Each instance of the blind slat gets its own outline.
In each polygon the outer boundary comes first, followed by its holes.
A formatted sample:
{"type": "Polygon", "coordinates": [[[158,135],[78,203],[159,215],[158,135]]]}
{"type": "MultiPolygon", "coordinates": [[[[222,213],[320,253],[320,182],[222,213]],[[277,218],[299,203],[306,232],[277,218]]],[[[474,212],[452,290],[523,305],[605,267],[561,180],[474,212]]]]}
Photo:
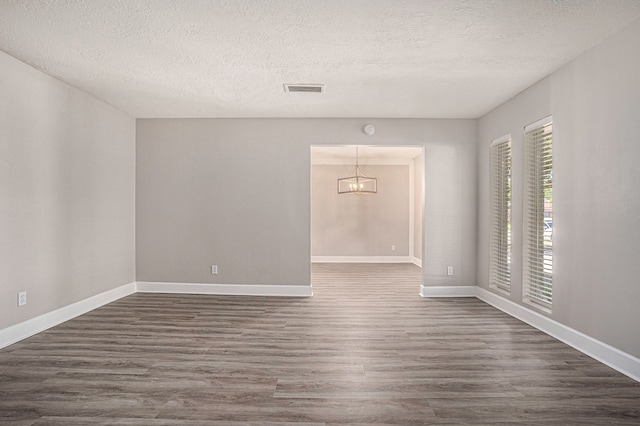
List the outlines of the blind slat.
{"type": "Polygon", "coordinates": [[[510,213],[511,207],[511,143],[510,134],[492,142],[491,147],[491,181],[490,185],[491,191],[491,216],[492,220],[490,242],[490,286],[509,292],[510,290],[511,273],[510,275],[511,241],[510,213]]]}
{"type": "Polygon", "coordinates": [[[545,229],[545,220],[552,220],[552,188],[553,152],[552,123],[550,119],[541,120],[539,127],[527,128],[524,135],[525,153],[524,165],[525,189],[523,206],[525,210],[523,215],[525,220],[524,229],[523,259],[525,263],[523,270],[524,297],[528,301],[550,308],[552,303],[552,273],[553,269],[552,238],[550,230],[545,229]]]}

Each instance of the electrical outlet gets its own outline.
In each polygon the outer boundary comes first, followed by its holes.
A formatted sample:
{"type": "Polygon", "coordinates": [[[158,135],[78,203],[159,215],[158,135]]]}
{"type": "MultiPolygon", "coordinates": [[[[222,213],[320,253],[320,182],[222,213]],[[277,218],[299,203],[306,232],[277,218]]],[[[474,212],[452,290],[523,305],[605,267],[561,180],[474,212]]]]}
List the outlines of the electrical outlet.
{"type": "Polygon", "coordinates": [[[212,265],[211,268],[211,272],[213,275],[217,275],[218,273],[218,266],[216,265],[212,265]]]}
{"type": "Polygon", "coordinates": [[[447,275],[449,276],[453,276],[453,267],[451,266],[450,265],[447,269],[447,275]]]}
{"type": "Polygon", "coordinates": [[[396,250],[396,246],[394,245],[392,245],[391,248],[392,251],[395,251],[396,250]]]}
{"type": "Polygon", "coordinates": [[[25,291],[23,292],[19,292],[18,295],[18,307],[26,305],[27,301],[27,292],[25,291]]]}

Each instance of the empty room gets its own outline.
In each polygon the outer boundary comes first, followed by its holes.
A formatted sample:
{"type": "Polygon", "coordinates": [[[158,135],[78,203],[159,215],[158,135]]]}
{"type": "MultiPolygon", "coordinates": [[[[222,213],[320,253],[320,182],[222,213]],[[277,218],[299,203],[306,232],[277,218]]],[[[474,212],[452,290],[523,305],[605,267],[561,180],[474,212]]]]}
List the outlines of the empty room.
{"type": "Polygon", "coordinates": [[[640,0],[66,0],[0,0],[0,425],[130,425],[640,425],[640,57],[640,0]]]}

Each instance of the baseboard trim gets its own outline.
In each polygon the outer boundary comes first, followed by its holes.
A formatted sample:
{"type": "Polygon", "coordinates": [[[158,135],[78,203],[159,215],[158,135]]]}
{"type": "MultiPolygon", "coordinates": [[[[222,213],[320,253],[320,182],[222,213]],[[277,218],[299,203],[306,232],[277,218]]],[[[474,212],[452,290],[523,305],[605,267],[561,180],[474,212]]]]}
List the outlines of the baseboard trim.
{"type": "Polygon", "coordinates": [[[311,263],[414,263],[412,256],[311,256],[311,263]]]}
{"type": "Polygon", "coordinates": [[[0,349],[8,346],[67,321],[126,296],[130,295],[136,292],[136,283],[132,282],[90,297],[36,317],[0,330],[0,349]]]}
{"type": "Polygon", "coordinates": [[[421,297],[428,298],[434,298],[459,297],[476,297],[476,286],[429,286],[421,285],[419,293],[421,297]]]}
{"type": "Polygon", "coordinates": [[[412,263],[420,267],[422,267],[422,260],[418,258],[415,257],[411,257],[411,263],[412,263]]]}
{"type": "Polygon", "coordinates": [[[557,339],[602,363],[639,382],[640,382],[640,359],[576,330],[566,326],[552,319],[542,315],[505,298],[480,287],[476,287],[477,298],[557,339]]]}
{"type": "MultiPolygon", "coordinates": [[[[0,349],[8,346],[114,301],[137,292],[150,293],[173,293],[260,296],[308,297],[313,295],[311,285],[255,285],[221,284],[171,283],[163,282],[132,282],[20,323],[0,330],[0,349]]],[[[602,363],[639,382],[640,382],[640,359],[547,317],[480,287],[472,286],[420,286],[420,296],[427,298],[450,297],[475,297],[557,339],[602,363]]]]}
{"type": "Polygon", "coordinates": [[[270,296],[293,297],[309,297],[313,296],[312,287],[309,285],[262,285],[228,284],[194,283],[149,282],[137,282],[136,285],[137,292],[148,293],[172,293],[195,294],[226,295],[251,296],[270,296]]]}

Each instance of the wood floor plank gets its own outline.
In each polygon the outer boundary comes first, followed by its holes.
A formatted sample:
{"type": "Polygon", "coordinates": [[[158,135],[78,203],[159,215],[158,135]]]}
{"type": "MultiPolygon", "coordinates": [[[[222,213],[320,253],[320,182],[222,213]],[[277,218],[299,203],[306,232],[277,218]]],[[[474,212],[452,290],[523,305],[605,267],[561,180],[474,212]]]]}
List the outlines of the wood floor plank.
{"type": "Polygon", "coordinates": [[[640,384],[521,322],[474,298],[426,299],[418,297],[421,269],[407,264],[313,264],[312,275],[314,298],[213,296],[168,294],[133,294],[0,351],[0,424],[25,426],[62,425],[149,425],[153,426],[248,425],[444,425],[640,425],[640,384]]]}

